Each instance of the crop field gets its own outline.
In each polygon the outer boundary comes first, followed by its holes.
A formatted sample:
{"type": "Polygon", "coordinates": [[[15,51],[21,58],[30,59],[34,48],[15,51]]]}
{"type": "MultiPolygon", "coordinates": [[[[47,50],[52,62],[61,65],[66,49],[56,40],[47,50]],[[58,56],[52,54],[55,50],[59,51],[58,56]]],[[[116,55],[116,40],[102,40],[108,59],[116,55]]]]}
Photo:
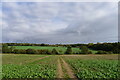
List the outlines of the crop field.
{"type": "Polygon", "coordinates": [[[23,55],[14,55],[14,54],[12,55],[16,57],[11,57],[11,58],[9,57],[13,54],[10,55],[3,55],[3,59],[2,74],[2,78],[53,78],[55,77],[56,65],[57,65],[56,62],[52,63],[54,62],[52,61],[56,61],[57,57],[55,58],[52,57],[54,56],[46,56],[48,57],[41,55],[43,56],[36,55],[38,56],[34,55],[29,55],[31,56],[23,55]],[[18,59],[18,63],[17,60],[14,61],[10,58],[18,59]],[[7,62],[6,63],[6,58],[9,61],[7,62]],[[19,61],[20,60],[22,61],[19,61]],[[11,63],[8,63],[9,62],[11,63]]]}
{"type": "Polygon", "coordinates": [[[67,62],[72,66],[76,76],[81,79],[88,78],[108,78],[106,79],[111,78],[117,78],[119,77],[118,72],[118,67],[119,67],[117,58],[117,56],[115,60],[115,57],[111,57],[108,55],[110,57],[105,56],[107,57],[103,56],[95,56],[97,57],[93,56],[93,57],[91,56],[87,57],[89,56],[80,57],[82,58],[78,57],[64,57],[64,58],[66,61],[67,62]]]}
{"type": "Polygon", "coordinates": [[[119,66],[118,63],[118,56],[117,54],[105,55],[69,55],[36,55],[18,54],[3,54],[2,57],[2,63],[3,61],[2,68],[2,77],[3,79],[15,78],[74,78],[78,79],[91,78],[104,78],[108,79],[115,78],[113,79],[119,78],[118,71],[119,66]]]}

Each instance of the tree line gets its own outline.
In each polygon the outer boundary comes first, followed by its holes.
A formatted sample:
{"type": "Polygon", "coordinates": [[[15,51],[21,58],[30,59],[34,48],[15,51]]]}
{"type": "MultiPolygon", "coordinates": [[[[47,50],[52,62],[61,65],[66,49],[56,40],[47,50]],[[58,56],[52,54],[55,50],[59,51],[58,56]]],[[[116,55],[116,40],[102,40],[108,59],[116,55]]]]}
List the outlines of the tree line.
{"type": "MultiPolygon", "coordinates": [[[[29,49],[31,48],[27,49],[15,49],[15,47],[13,46],[8,46],[7,44],[3,44],[2,51],[2,53],[8,53],[21,54],[46,54],[53,55],[57,54],[58,55],[62,53],[58,52],[55,48],[51,49],[53,50],[51,51],[47,49],[29,49]]],[[[88,50],[89,49],[85,46],[84,45],[81,49],[80,47],[81,52],[73,53],[72,49],[73,48],[69,46],[68,48],[67,46],[66,52],[65,50],[64,54],[92,54],[92,52],[88,50]]]]}
{"type": "Polygon", "coordinates": [[[18,53],[25,54],[62,54],[59,52],[55,49],[52,50],[52,51],[45,49],[43,50],[39,49],[41,50],[31,49],[15,49],[14,46],[56,46],[56,47],[60,46],[67,47],[67,50],[63,53],[66,54],[93,54],[89,49],[95,50],[99,51],[95,54],[120,54],[120,43],[118,42],[114,43],[100,43],[92,44],[94,43],[84,44],[55,44],[57,45],[43,44],[44,43],[40,44],[25,43],[3,43],[2,46],[2,52],[5,53],[11,53],[20,54],[18,53]],[[73,47],[80,48],[81,52],[73,53],[72,48],[73,47]]]}

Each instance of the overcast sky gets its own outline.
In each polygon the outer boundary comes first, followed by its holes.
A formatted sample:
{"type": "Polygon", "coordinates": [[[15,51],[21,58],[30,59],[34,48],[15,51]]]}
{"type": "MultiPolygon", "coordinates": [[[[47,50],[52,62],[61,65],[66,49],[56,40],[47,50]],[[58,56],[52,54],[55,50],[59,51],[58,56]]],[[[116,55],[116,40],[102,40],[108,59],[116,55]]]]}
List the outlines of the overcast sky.
{"type": "Polygon", "coordinates": [[[117,3],[99,2],[43,2],[32,2],[34,3],[26,2],[19,3],[17,2],[6,2],[8,3],[3,3],[3,9],[2,20],[3,20],[2,24],[2,28],[3,36],[2,35],[3,42],[22,42],[41,43],[48,43],[52,44],[61,43],[87,43],[106,42],[117,42],[118,40],[118,19],[117,10],[118,8],[117,3]]]}

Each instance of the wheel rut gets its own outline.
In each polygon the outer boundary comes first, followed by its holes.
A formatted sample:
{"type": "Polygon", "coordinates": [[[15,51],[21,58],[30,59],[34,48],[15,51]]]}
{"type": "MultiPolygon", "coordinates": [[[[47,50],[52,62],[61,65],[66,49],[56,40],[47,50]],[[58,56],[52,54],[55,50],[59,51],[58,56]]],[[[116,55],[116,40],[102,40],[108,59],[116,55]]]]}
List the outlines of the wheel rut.
{"type": "Polygon", "coordinates": [[[66,76],[64,75],[67,75],[67,78],[74,79],[74,80],[78,80],[73,71],[68,63],[67,64],[63,58],[59,58],[58,61],[58,76],[56,77],[60,78],[64,78],[65,80],[66,76]]]}
{"type": "Polygon", "coordinates": [[[51,56],[45,56],[43,57],[42,57],[32,60],[28,62],[29,61],[25,61],[25,63],[31,63],[36,61],[39,60],[49,57],[51,56]]]}
{"type": "Polygon", "coordinates": [[[58,78],[64,78],[64,76],[61,64],[60,59],[58,59],[58,73],[57,74],[58,78]]]}

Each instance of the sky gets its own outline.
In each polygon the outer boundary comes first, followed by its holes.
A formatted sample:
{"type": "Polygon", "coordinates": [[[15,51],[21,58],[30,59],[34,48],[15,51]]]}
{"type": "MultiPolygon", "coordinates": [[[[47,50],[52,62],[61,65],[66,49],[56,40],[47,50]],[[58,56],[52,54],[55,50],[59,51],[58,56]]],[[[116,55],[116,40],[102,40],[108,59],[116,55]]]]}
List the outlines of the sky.
{"type": "Polygon", "coordinates": [[[2,4],[2,16],[1,15],[0,17],[2,17],[2,40],[4,42],[18,42],[37,43],[42,43],[57,44],[62,43],[60,44],[79,43],[87,43],[106,42],[117,42],[118,40],[118,4],[114,2],[7,2],[2,4]]]}

